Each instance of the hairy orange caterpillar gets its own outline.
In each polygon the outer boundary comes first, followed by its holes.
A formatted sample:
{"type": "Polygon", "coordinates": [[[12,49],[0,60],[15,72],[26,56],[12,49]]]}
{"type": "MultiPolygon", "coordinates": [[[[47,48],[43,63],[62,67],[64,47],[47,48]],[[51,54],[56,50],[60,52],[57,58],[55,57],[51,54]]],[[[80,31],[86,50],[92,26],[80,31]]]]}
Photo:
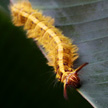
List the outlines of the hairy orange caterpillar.
{"type": "Polygon", "coordinates": [[[42,45],[45,50],[46,54],[47,52],[48,64],[49,66],[53,66],[56,74],[56,78],[63,83],[64,83],[64,97],[67,98],[66,87],[68,86],[72,86],[76,88],[80,85],[80,80],[77,73],[78,73],[79,70],[87,64],[87,62],[76,69],[73,68],[73,64],[76,59],[78,58],[78,54],[76,53],[78,49],[77,46],[72,44],[69,38],[65,37],[58,29],[54,27],[53,22],[54,24],[54,19],[53,19],[50,17],[43,16],[42,13],[37,10],[34,10],[31,5],[29,1],[25,0],[13,4],[11,1],[10,7],[12,18],[13,23],[17,26],[24,26],[24,30],[27,30],[27,36],[28,38],[32,38],[37,41],[39,45],[42,45]]]}

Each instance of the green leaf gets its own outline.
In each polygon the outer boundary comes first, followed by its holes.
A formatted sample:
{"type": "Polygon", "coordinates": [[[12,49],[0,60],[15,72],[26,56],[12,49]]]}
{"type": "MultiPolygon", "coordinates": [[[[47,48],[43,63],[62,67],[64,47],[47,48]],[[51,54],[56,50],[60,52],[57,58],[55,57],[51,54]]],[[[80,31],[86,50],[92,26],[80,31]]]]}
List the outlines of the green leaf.
{"type": "MultiPolygon", "coordinates": [[[[100,108],[107,108],[108,104],[108,65],[108,10],[108,0],[44,0],[46,1],[40,0],[30,0],[34,8],[42,10],[44,15],[52,16],[55,20],[55,25],[60,29],[61,29],[66,36],[70,37],[79,48],[79,53],[80,57],[79,58],[75,63],[75,67],[76,67],[86,62],[90,63],[80,71],[79,74],[81,80],[82,86],[78,90],[81,95],[88,101],[90,102],[93,107],[100,108]]],[[[24,34],[19,30],[20,32],[16,34],[16,32],[15,31],[15,35],[10,34],[10,37],[6,37],[6,33],[4,38],[0,39],[2,44],[0,44],[1,45],[1,49],[3,53],[2,56],[7,53],[9,58],[5,59],[6,64],[7,63],[6,67],[9,68],[9,72],[11,72],[10,74],[6,73],[7,78],[8,78],[12,77],[12,79],[10,80],[5,80],[10,84],[7,84],[7,88],[11,83],[14,84],[11,80],[13,80],[17,86],[14,87],[18,88],[14,90],[18,90],[13,94],[20,93],[18,94],[25,93],[18,89],[19,88],[18,87],[24,90],[24,87],[28,89],[29,88],[31,89],[27,91],[24,96],[30,96],[34,98],[32,99],[33,103],[35,103],[34,99],[39,103],[42,97],[42,104],[47,107],[49,101],[50,107],[53,103],[57,104],[51,107],[55,107],[78,107],[78,99],[80,102],[80,97],[77,98],[78,94],[76,94],[76,92],[72,90],[68,90],[69,99],[69,103],[64,100],[63,101],[62,92],[62,86],[54,88],[50,87],[50,91],[49,92],[47,88],[49,84],[49,83],[45,84],[45,81],[50,78],[49,77],[52,73],[49,75],[44,75],[40,77],[41,74],[51,70],[45,63],[45,59],[40,56],[42,56],[40,52],[35,48],[35,43],[32,43],[32,40],[28,39],[26,39],[20,35],[18,36],[17,34],[24,34]],[[9,55],[9,51],[4,46],[9,44],[4,41],[8,42],[8,38],[9,40],[10,38],[9,45],[12,40],[14,40],[14,41],[10,47],[8,47],[11,53],[9,55]],[[15,62],[15,66],[13,68],[13,70],[7,66],[9,63],[14,65],[13,61],[15,62]],[[15,57],[16,56],[11,56],[14,52],[17,57],[18,58],[14,61],[15,57]],[[39,92],[39,95],[35,94],[35,92],[34,91],[39,92]],[[30,81],[34,84],[30,85],[29,86],[30,81]],[[21,80],[18,79],[17,74],[21,80]],[[18,86],[18,84],[21,84],[21,86],[18,86]],[[33,96],[32,92],[33,90],[34,96],[33,96]],[[36,96],[39,99],[35,99],[36,96]],[[39,72],[34,72],[36,70],[39,72]],[[15,78],[11,76],[12,74],[15,78]],[[37,75],[36,80],[35,79],[35,75],[36,77],[37,75]],[[40,60],[39,57],[40,57],[42,58],[40,60]],[[14,75],[13,72],[14,72],[16,73],[14,75]],[[30,76],[30,80],[28,80],[29,78],[30,76]],[[9,75],[10,77],[7,76],[9,75]],[[18,80],[19,82],[16,81],[18,80]],[[37,86],[34,85],[36,84],[37,86]]],[[[49,80],[49,82],[54,81],[54,76],[53,78],[49,80]]],[[[12,32],[12,29],[9,30],[12,32]]],[[[3,67],[5,66],[2,63],[3,67]]],[[[18,28],[14,28],[15,30],[18,28]]],[[[4,30],[7,31],[7,29],[4,30]]],[[[4,62],[4,60],[1,61],[4,62]]],[[[8,90],[11,91],[11,89],[8,90]]]]}

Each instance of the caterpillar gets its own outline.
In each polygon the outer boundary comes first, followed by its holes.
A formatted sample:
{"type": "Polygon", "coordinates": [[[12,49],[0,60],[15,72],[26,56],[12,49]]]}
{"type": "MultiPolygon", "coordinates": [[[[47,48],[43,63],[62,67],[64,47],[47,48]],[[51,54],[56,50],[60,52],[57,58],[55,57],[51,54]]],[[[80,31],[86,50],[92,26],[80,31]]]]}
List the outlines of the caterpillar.
{"type": "Polygon", "coordinates": [[[61,31],[54,26],[54,19],[48,16],[43,16],[41,12],[33,9],[29,0],[24,0],[14,3],[10,0],[10,12],[11,10],[12,21],[15,26],[24,26],[24,30],[28,31],[27,32],[27,37],[29,38],[33,38],[38,44],[39,45],[43,47],[47,55],[48,61],[48,65],[53,67],[56,74],[56,78],[64,84],[64,97],[67,98],[67,94],[66,89],[68,86],[71,86],[75,88],[79,87],[80,83],[80,79],[78,76],[78,71],[88,64],[89,63],[85,63],[74,70],[73,65],[74,62],[79,56],[77,52],[78,51],[78,47],[77,46],[72,44],[71,40],[67,37],[63,35],[61,31]]]}

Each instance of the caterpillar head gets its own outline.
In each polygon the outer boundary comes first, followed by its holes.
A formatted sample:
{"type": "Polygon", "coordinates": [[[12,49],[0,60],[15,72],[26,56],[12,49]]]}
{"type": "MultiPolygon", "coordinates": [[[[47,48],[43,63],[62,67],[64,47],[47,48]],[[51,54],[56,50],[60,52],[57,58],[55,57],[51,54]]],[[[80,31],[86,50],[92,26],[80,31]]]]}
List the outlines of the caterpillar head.
{"type": "Polygon", "coordinates": [[[64,80],[65,78],[64,83],[64,96],[67,100],[67,94],[66,89],[69,85],[70,86],[74,88],[76,88],[80,87],[80,80],[78,76],[78,71],[82,69],[84,66],[88,64],[89,63],[86,63],[82,65],[76,69],[72,72],[68,72],[66,75],[65,73],[64,80]]]}
{"type": "Polygon", "coordinates": [[[73,73],[71,73],[67,76],[66,81],[66,85],[68,86],[72,86],[74,88],[78,88],[80,84],[80,80],[77,73],[75,72],[73,73]]]}

